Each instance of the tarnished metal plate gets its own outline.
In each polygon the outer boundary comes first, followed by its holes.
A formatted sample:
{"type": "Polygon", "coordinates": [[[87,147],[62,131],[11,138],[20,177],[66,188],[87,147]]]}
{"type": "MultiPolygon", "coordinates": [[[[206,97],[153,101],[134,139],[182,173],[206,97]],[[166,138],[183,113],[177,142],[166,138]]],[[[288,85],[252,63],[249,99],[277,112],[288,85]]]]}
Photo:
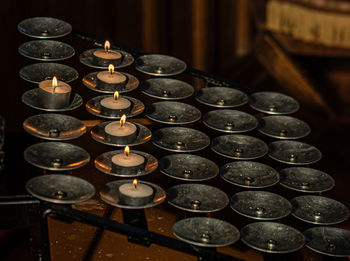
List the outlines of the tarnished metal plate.
{"type": "Polygon", "coordinates": [[[201,117],[201,113],[198,109],[191,105],[179,102],[167,101],[163,101],[161,102],[157,102],[152,104],[147,107],[146,113],[146,117],[157,122],[174,125],[177,124],[187,124],[192,123],[198,121],[201,117]]]}
{"type": "Polygon", "coordinates": [[[214,107],[223,108],[231,108],[243,105],[248,102],[248,96],[244,93],[236,89],[227,87],[212,87],[208,88],[204,88],[200,90],[195,93],[195,97],[197,101],[206,105],[214,107]]]}
{"type": "Polygon", "coordinates": [[[183,219],[177,222],[173,225],[173,232],[176,237],[185,242],[195,245],[205,247],[220,247],[230,245],[234,243],[239,239],[240,235],[239,230],[234,226],[227,222],[218,219],[205,217],[195,217],[183,219]]]}
{"type": "Polygon", "coordinates": [[[86,181],[80,178],[72,176],[60,174],[48,174],[46,175],[38,176],[31,179],[27,182],[26,187],[27,190],[31,195],[44,201],[61,204],[72,204],[82,202],[87,200],[91,198],[95,193],[95,189],[93,185],[86,181]]]}
{"type": "Polygon", "coordinates": [[[148,55],[144,55],[137,58],[135,62],[135,68],[141,72],[149,75],[156,76],[171,76],[180,74],[185,71],[187,67],[185,62],[177,58],[171,56],[156,54],[152,54],[148,55]]]}
{"type": "MultiPolygon", "coordinates": [[[[93,53],[98,50],[101,50],[99,49],[90,49],[80,54],[79,59],[81,63],[89,67],[95,68],[98,69],[108,69],[108,65],[106,66],[102,66],[97,63],[94,57],[93,53]]],[[[121,53],[123,57],[122,62],[119,64],[111,63],[113,64],[115,68],[122,68],[126,67],[130,65],[134,62],[134,60],[133,56],[129,53],[125,51],[117,49],[110,49],[110,51],[113,51],[121,53]]]]}
{"type": "Polygon", "coordinates": [[[218,166],[212,161],[202,157],[196,155],[190,154],[172,154],[164,157],[159,160],[159,168],[162,173],[170,177],[181,180],[190,181],[202,181],[211,179],[217,176],[219,172],[218,166]]]}
{"type": "Polygon", "coordinates": [[[48,140],[69,140],[77,138],[84,134],[86,131],[86,126],[79,120],[71,116],[66,115],[62,114],[55,114],[52,113],[48,114],[41,114],[32,116],[26,119],[23,123],[23,127],[25,131],[34,136],[40,138],[48,140]]]}

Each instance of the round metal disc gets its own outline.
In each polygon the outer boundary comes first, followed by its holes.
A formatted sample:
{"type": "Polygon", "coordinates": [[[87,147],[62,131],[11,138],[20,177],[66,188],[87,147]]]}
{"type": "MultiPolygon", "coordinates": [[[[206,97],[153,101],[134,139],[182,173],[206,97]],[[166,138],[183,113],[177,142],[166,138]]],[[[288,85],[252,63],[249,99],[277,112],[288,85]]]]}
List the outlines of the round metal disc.
{"type": "Polygon", "coordinates": [[[283,197],[274,193],[269,192],[265,191],[245,191],[234,194],[231,198],[230,203],[231,208],[236,212],[241,215],[250,218],[260,220],[274,220],[279,219],[285,217],[291,213],[292,207],[289,201],[283,197]]]}
{"type": "Polygon", "coordinates": [[[59,174],[49,174],[35,177],[29,180],[26,185],[26,189],[31,195],[44,201],[55,203],[64,204],[72,204],[82,202],[87,200],[91,198],[95,193],[95,189],[93,185],[83,179],[76,177],[67,175],[59,174]]]}
{"type": "Polygon", "coordinates": [[[83,104],[83,100],[81,96],[79,94],[75,93],[73,94],[74,96],[69,106],[65,108],[55,109],[50,109],[42,107],[41,103],[39,101],[39,88],[35,88],[25,92],[22,96],[22,101],[27,105],[35,109],[41,110],[43,111],[58,112],[69,111],[75,109],[79,107],[83,104]]]}
{"type": "Polygon", "coordinates": [[[105,141],[106,137],[105,128],[105,126],[114,121],[106,121],[94,126],[91,130],[91,135],[93,139],[103,144],[119,147],[123,147],[127,145],[130,146],[134,146],[146,143],[148,141],[151,139],[152,135],[151,131],[146,127],[138,123],[132,122],[137,126],[138,130],[138,133],[136,138],[133,142],[129,144],[125,143],[114,143],[109,141],[105,141]]]}
{"type": "Polygon", "coordinates": [[[305,165],[314,163],[320,160],[322,156],[321,152],[317,148],[306,143],[295,141],[276,141],[269,144],[269,156],[273,159],[280,162],[288,164],[297,165],[305,165]]]}
{"type": "MultiPolygon", "coordinates": [[[[98,96],[91,99],[86,103],[86,108],[88,112],[94,115],[102,118],[113,119],[120,119],[122,116],[122,114],[118,115],[112,115],[107,111],[101,111],[101,105],[100,101],[105,98],[109,97],[113,97],[110,95],[101,95],[103,96],[98,96]]],[[[126,114],[127,118],[130,118],[138,115],[142,113],[143,112],[145,107],[143,103],[139,100],[132,97],[126,96],[120,96],[120,97],[128,99],[132,104],[131,112],[126,114]]]]}
{"type": "Polygon", "coordinates": [[[289,167],[291,168],[286,168],[279,171],[280,175],[280,184],[290,189],[301,192],[320,193],[331,189],[334,187],[335,183],[334,179],[328,174],[318,170],[310,168],[300,167],[289,167]]]}
{"type": "Polygon", "coordinates": [[[48,140],[69,140],[77,138],[84,134],[86,131],[86,126],[79,120],[71,116],[66,115],[62,114],[55,114],[52,113],[48,114],[41,114],[32,116],[26,119],[23,123],[23,127],[25,131],[34,136],[40,138],[48,140]]]}
{"type": "Polygon", "coordinates": [[[41,61],[56,61],[63,60],[67,59],[71,57],[75,54],[74,48],[68,44],[62,42],[51,40],[36,40],[32,41],[26,42],[19,46],[18,50],[20,54],[28,58],[41,61]]]}
{"type": "Polygon", "coordinates": [[[256,92],[249,97],[249,105],[254,109],[261,112],[268,114],[291,114],[297,111],[300,107],[298,102],[293,98],[284,94],[276,92],[256,92]]]}
{"type": "Polygon", "coordinates": [[[302,233],[295,229],[289,226],[280,223],[272,222],[255,222],[247,225],[241,229],[241,240],[246,244],[254,249],[264,252],[271,253],[276,253],[280,254],[293,252],[298,250],[302,248],[305,243],[305,239],[302,233]]]}
{"type": "Polygon", "coordinates": [[[125,174],[112,172],[112,160],[111,160],[114,155],[124,153],[124,150],[118,150],[114,151],[110,151],[102,154],[95,159],[94,164],[95,162],[95,167],[100,171],[106,174],[107,174],[120,177],[134,177],[143,176],[151,173],[156,170],[158,166],[158,162],[156,158],[150,154],[141,151],[133,150],[132,149],[132,153],[135,153],[140,155],[144,157],[146,163],[144,168],[141,172],[137,172],[133,174],[125,174]]]}
{"type": "Polygon", "coordinates": [[[185,71],[187,67],[185,62],[181,60],[171,56],[156,54],[149,55],[144,55],[137,58],[135,62],[135,68],[141,72],[149,75],[156,76],[171,76],[180,74],[185,71]]]}
{"type": "Polygon", "coordinates": [[[312,250],[319,253],[330,256],[339,257],[346,257],[350,256],[350,232],[346,230],[334,227],[312,227],[303,232],[306,239],[306,246],[312,250]]]}
{"type": "Polygon", "coordinates": [[[158,99],[169,100],[178,100],[187,98],[191,96],[194,92],[193,86],[183,81],[178,80],[169,78],[152,78],[142,82],[140,85],[140,88],[143,93],[147,95],[158,99]]]}
{"type": "Polygon", "coordinates": [[[279,176],[278,172],[274,169],[264,164],[256,162],[250,161],[234,161],[226,164],[220,168],[220,176],[226,181],[232,184],[236,185],[240,187],[251,188],[264,188],[272,186],[279,182],[279,176]]]}
{"type": "Polygon", "coordinates": [[[241,133],[250,131],[254,129],[258,126],[258,120],[253,116],[247,113],[235,110],[214,110],[207,113],[203,116],[203,123],[210,128],[219,131],[227,133],[241,133]]]}
{"type": "Polygon", "coordinates": [[[119,199],[119,187],[124,184],[127,183],[132,183],[133,181],[132,179],[128,180],[119,180],[110,182],[104,185],[101,190],[99,194],[100,194],[102,200],[106,203],[113,206],[128,209],[141,209],[153,207],[158,205],[162,203],[166,198],[166,194],[164,190],[162,188],[155,184],[148,182],[139,180],[139,184],[140,183],[146,184],[152,187],[155,192],[154,197],[152,201],[144,205],[138,206],[132,206],[120,204],[119,199]]]}
{"type": "Polygon", "coordinates": [[[47,80],[51,80],[55,75],[59,81],[63,81],[68,83],[78,78],[78,72],[73,68],[69,66],[57,63],[36,63],[24,67],[20,70],[19,74],[21,78],[29,82],[33,83],[38,84],[42,81],[47,80]]]}
{"type": "Polygon", "coordinates": [[[24,20],[19,23],[17,27],[20,32],[25,35],[36,38],[48,39],[49,38],[56,38],[64,36],[68,34],[73,30],[70,24],[62,20],[50,17],[35,17],[29,18],[24,20]]]}
{"type": "Polygon", "coordinates": [[[129,92],[137,88],[139,84],[139,80],[134,76],[130,74],[122,72],[127,78],[128,79],[125,85],[126,86],[116,88],[112,86],[108,86],[104,85],[102,86],[97,84],[97,74],[100,72],[94,72],[84,76],[83,80],[82,80],[84,85],[88,88],[97,92],[102,93],[114,94],[115,91],[118,91],[120,93],[124,93],[129,92]]]}
{"type": "Polygon", "coordinates": [[[291,201],[293,208],[292,215],[299,219],[308,223],[323,225],[332,225],[340,223],[346,220],[349,216],[349,211],[347,207],[343,204],[333,199],[327,197],[312,195],[308,195],[306,196],[300,196],[292,199],[291,201]]]}
{"type": "Polygon", "coordinates": [[[191,105],[179,102],[169,101],[163,101],[161,102],[157,102],[152,104],[147,107],[146,117],[157,122],[174,125],[177,124],[187,124],[192,123],[198,121],[201,117],[201,113],[198,109],[191,105]]]}
{"type": "Polygon", "coordinates": [[[197,130],[189,128],[181,127],[169,127],[163,128],[158,130],[153,133],[153,137],[152,141],[154,145],[160,148],[164,149],[168,151],[179,152],[192,152],[204,149],[206,147],[210,144],[210,138],[205,134],[197,130]]]}
{"type": "Polygon", "coordinates": [[[224,208],[228,205],[229,201],[228,196],[224,192],[217,188],[212,186],[201,184],[184,184],[176,185],[172,187],[167,190],[167,198],[169,203],[175,207],[186,211],[193,212],[199,212],[203,213],[208,212],[215,212],[220,210],[224,208]]]}
{"type": "Polygon", "coordinates": [[[262,157],[268,152],[268,148],[266,144],[261,140],[257,138],[251,136],[243,135],[237,135],[231,134],[233,135],[225,135],[217,137],[212,140],[211,149],[218,154],[232,159],[248,160],[262,157]]]}
{"type": "Polygon", "coordinates": [[[50,170],[60,170],[60,171],[77,169],[83,166],[89,162],[90,156],[88,152],[82,148],[68,143],[58,142],[47,142],[43,143],[39,143],[29,146],[24,152],[24,158],[31,164],[39,168],[50,170]]]}
{"type": "Polygon", "coordinates": [[[207,88],[203,88],[195,93],[195,97],[197,101],[206,105],[214,107],[223,108],[231,108],[243,105],[248,102],[248,96],[244,93],[236,89],[227,87],[211,87],[207,88]]]}
{"type": "Polygon", "coordinates": [[[266,116],[259,120],[259,126],[258,130],[262,133],[268,136],[273,138],[284,139],[298,139],[307,136],[311,130],[308,124],[296,118],[288,116],[266,116]]]}
{"type": "Polygon", "coordinates": [[[211,179],[217,176],[219,172],[218,166],[212,161],[202,157],[196,155],[190,154],[172,154],[164,157],[159,160],[159,168],[162,173],[170,177],[181,180],[190,181],[202,181],[211,179]]]}
{"type": "MultiPolygon", "coordinates": [[[[81,63],[89,67],[95,68],[98,69],[108,69],[108,66],[101,66],[97,64],[96,63],[93,54],[96,50],[100,50],[98,49],[90,49],[80,54],[79,59],[81,63]]],[[[122,62],[119,64],[113,64],[115,68],[122,68],[126,67],[130,65],[134,62],[134,58],[133,57],[130,53],[120,50],[114,49],[110,49],[110,51],[113,51],[118,52],[122,54],[123,58],[122,62]]]]}
{"type": "Polygon", "coordinates": [[[219,247],[226,246],[230,245],[234,243],[239,240],[240,235],[239,230],[234,226],[227,222],[218,219],[205,217],[194,217],[181,220],[175,223],[172,228],[174,235],[183,241],[195,245],[205,247],[219,247]]]}

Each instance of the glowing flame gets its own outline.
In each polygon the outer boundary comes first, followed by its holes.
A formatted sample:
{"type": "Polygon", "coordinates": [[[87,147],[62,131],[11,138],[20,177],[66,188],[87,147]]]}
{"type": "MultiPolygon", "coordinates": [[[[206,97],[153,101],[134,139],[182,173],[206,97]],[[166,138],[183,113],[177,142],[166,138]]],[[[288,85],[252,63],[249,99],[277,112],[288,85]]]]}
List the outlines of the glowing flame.
{"type": "Polygon", "coordinates": [[[110,64],[108,67],[108,71],[112,74],[114,72],[114,68],[113,64],[110,64]]]}
{"type": "Polygon", "coordinates": [[[54,76],[52,80],[52,86],[54,90],[56,90],[54,89],[58,86],[58,82],[56,76],[54,76]]]}
{"type": "Polygon", "coordinates": [[[124,154],[127,158],[129,155],[130,150],[129,146],[126,146],[124,149],[124,154]]]}
{"type": "Polygon", "coordinates": [[[110,42],[107,40],[106,39],[104,46],[105,51],[107,51],[107,53],[110,49],[110,42]]]}
{"type": "Polygon", "coordinates": [[[118,100],[119,96],[119,92],[117,91],[115,91],[114,95],[114,99],[115,101],[118,100]]]}
{"type": "Polygon", "coordinates": [[[124,113],[120,120],[120,125],[123,126],[124,126],[124,125],[126,121],[126,116],[124,113]]]}
{"type": "Polygon", "coordinates": [[[138,183],[138,180],[136,179],[134,179],[133,182],[134,187],[136,188],[138,183]]]}

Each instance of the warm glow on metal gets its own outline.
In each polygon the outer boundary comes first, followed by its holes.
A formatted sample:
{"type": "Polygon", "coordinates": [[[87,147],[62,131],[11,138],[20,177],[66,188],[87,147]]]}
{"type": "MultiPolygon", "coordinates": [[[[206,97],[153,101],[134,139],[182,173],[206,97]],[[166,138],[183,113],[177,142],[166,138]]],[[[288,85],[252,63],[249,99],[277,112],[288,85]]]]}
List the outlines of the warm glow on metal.
{"type": "Polygon", "coordinates": [[[107,53],[110,49],[110,42],[107,40],[106,39],[104,46],[105,51],[107,51],[107,53]]]}
{"type": "Polygon", "coordinates": [[[112,74],[113,73],[115,68],[114,68],[113,64],[110,64],[108,67],[108,71],[112,74]]]}
{"type": "Polygon", "coordinates": [[[114,99],[115,101],[118,100],[119,96],[119,92],[117,90],[114,94],[114,99]]]}
{"type": "Polygon", "coordinates": [[[124,126],[124,125],[126,121],[126,116],[127,115],[123,114],[120,120],[120,125],[123,126],[124,126]]]}
{"type": "Polygon", "coordinates": [[[126,146],[124,149],[124,154],[127,158],[129,155],[130,150],[129,146],[126,146]]]}
{"type": "Polygon", "coordinates": [[[52,80],[52,86],[54,90],[57,86],[58,84],[58,82],[56,76],[54,76],[52,80]]]}

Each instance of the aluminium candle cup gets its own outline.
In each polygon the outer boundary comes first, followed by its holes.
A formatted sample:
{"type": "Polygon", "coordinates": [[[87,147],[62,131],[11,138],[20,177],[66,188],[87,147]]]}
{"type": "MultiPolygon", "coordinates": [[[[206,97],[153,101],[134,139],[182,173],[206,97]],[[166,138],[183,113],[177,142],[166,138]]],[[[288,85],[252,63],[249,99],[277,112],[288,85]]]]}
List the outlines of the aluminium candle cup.
{"type": "Polygon", "coordinates": [[[125,86],[129,79],[127,75],[117,72],[113,72],[113,74],[120,75],[124,76],[125,78],[126,79],[120,82],[114,83],[109,83],[104,81],[99,78],[99,75],[101,75],[101,73],[109,73],[107,74],[111,73],[107,71],[101,71],[103,72],[99,72],[96,77],[96,84],[102,88],[105,89],[109,89],[113,88],[114,90],[118,90],[125,87],[125,86]]]}
{"type": "Polygon", "coordinates": [[[120,203],[124,205],[133,206],[142,206],[147,204],[153,200],[155,192],[153,188],[152,187],[147,185],[140,182],[139,182],[138,186],[142,185],[145,186],[149,187],[152,191],[152,193],[148,195],[141,197],[134,197],[127,195],[126,195],[120,191],[120,188],[124,185],[128,185],[133,186],[133,184],[131,182],[130,184],[128,183],[121,185],[118,189],[120,203]]]}
{"type": "Polygon", "coordinates": [[[137,125],[134,125],[134,124],[126,121],[124,126],[135,126],[136,130],[133,132],[127,135],[118,135],[120,136],[113,135],[107,132],[106,133],[106,129],[108,126],[112,126],[112,124],[119,125],[120,123],[116,121],[106,125],[105,130],[105,133],[106,141],[116,143],[128,144],[133,142],[136,138],[139,130],[137,125]]]}
{"type": "MultiPolygon", "coordinates": [[[[136,154],[144,158],[144,161],[140,164],[133,166],[125,166],[119,165],[113,161],[113,156],[112,159],[112,172],[115,173],[121,173],[124,175],[133,175],[133,174],[141,172],[143,170],[144,170],[146,164],[146,160],[142,155],[135,153],[130,153],[130,155],[132,154],[136,154]]],[[[114,157],[118,155],[120,155],[121,154],[116,154],[114,157]]]]}
{"type": "Polygon", "coordinates": [[[59,83],[54,93],[52,86],[52,80],[46,80],[39,83],[39,87],[38,96],[40,105],[45,108],[50,109],[60,109],[65,108],[69,106],[71,101],[71,86],[61,81],[59,83]]]}
{"type": "Polygon", "coordinates": [[[100,53],[108,53],[103,49],[96,49],[98,50],[94,51],[92,57],[93,57],[93,61],[99,66],[106,67],[108,67],[109,64],[113,64],[115,67],[123,62],[123,54],[117,51],[109,50],[108,52],[110,55],[111,53],[113,57],[109,57],[112,59],[103,58],[98,55],[100,53]]]}
{"type": "MultiPolygon", "coordinates": [[[[130,105],[125,108],[120,109],[116,109],[110,108],[103,106],[102,102],[100,102],[101,106],[101,115],[108,115],[112,117],[117,117],[121,115],[126,114],[126,115],[130,114],[131,110],[132,107],[133,109],[133,102],[130,100],[126,98],[123,98],[130,102],[130,105]]],[[[121,96],[119,99],[122,98],[121,96]]],[[[111,97],[113,98],[112,95],[111,97]]]]}

